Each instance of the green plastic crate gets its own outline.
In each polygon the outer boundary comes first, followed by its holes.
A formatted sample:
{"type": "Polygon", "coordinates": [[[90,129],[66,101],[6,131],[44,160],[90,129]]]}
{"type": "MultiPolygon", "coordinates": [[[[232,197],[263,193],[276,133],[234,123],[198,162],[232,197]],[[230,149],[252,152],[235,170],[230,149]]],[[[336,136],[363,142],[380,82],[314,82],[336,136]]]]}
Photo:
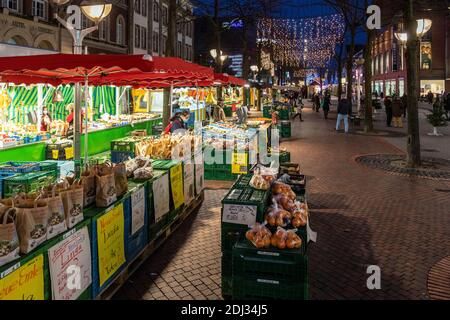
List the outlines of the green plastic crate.
{"type": "Polygon", "coordinates": [[[267,249],[258,249],[249,240],[245,239],[235,244],[233,248],[232,269],[233,276],[246,278],[255,277],[259,277],[280,280],[288,280],[292,282],[305,282],[308,276],[308,261],[305,248],[306,247],[304,239],[300,249],[287,249],[281,250],[271,247],[267,249]]]}
{"type": "Polygon", "coordinates": [[[285,110],[283,109],[278,111],[279,119],[280,120],[289,120],[290,116],[290,112],[289,110],[285,110]]]}
{"type": "Polygon", "coordinates": [[[40,171],[53,171],[58,172],[58,163],[55,161],[43,161],[39,163],[40,167],[40,171]]]}
{"type": "Polygon", "coordinates": [[[135,147],[137,143],[145,139],[145,137],[141,137],[131,136],[111,141],[111,151],[134,152],[133,153],[135,152],[135,147]]]}
{"type": "MultiPolygon", "coordinates": [[[[256,212],[257,214],[256,218],[256,222],[263,222],[265,213],[269,202],[270,194],[270,190],[262,191],[264,190],[257,190],[250,187],[241,189],[237,188],[232,188],[222,201],[222,205],[235,205],[252,206],[256,208],[256,212]]],[[[222,213],[222,223],[224,223],[223,220],[223,210],[222,213]]]]}
{"type": "Polygon", "coordinates": [[[227,252],[231,255],[233,247],[238,241],[243,239],[248,229],[248,226],[236,224],[226,223],[221,223],[221,244],[222,252],[227,252]]]}
{"type": "Polygon", "coordinates": [[[266,118],[271,118],[271,111],[272,107],[270,106],[263,106],[263,117],[266,118]]]}
{"type": "Polygon", "coordinates": [[[250,175],[241,175],[236,182],[234,186],[234,187],[239,189],[249,187],[250,180],[252,179],[253,175],[249,174],[250,175]]]}
{"type": "Polygon", "coordinates": [[[169,169],[179,164],[179,162],[174,160],[156,160],[152,162],[152,168],[155,170],[171,170],[169,169]]]}
{"type": "Polygon", "coordinates": [[[222,276],[231,277],[232,275],[232,255],[231,251],[229,252],[222,251],[221,264],[221,268],[222,276]]]}
{"type": "Polygon", "coordinates": [[[16,175],[12,177],[8,178],[4,180],[4,194],[5,198],[12,196],[16,192],[21,192],[32,193],[36,192],[44,187],[54,184],[56,181],[56,177],[57,173],[52,171],[47,172],[34,172],[21,175],[16,175]]]}
{"type": "Polygon", "coordinates": [[[204,179],[207,180],[215,180],[215,173],[214,169],[209,169],[204,171],[204,179]]]}
{"type": "Polygon", "coordinates": [[[168,214],[165,214],[161,219],[161,220],[156,223],[150,224],[149,227],[149,242],[150,242],[157,238],[164,232],[165,232],[167,227],[169,223],[168,214]]]}
{"type": "Polygon", "coordinates": [[[232,276],[232,294],[233,300],[308,300],[308,281],[302,282],[293,282],[289,280],[280,280],[268,278],[254,277],[249,278],[247,277],[236,277],[232,276]]]}

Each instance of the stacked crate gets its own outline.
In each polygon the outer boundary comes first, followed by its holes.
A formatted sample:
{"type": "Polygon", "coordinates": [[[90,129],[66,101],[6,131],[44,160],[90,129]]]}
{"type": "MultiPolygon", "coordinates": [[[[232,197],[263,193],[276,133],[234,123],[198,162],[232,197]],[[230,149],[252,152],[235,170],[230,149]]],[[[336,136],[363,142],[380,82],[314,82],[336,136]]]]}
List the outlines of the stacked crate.
{"type": "Polygon", "coordinates": [[[146,137],[138,136],[131,136],[111,141],[111,161],[114,163],[119,163],[135,157],[135,147],[138,142],[142,141],[146,137]]]}
{"type": "Polygon", "coordinates": [[[292,135],[291,126],[291,122],[287,121],[281,121],[279,126],[280,136],[282,138],[290,138],[292,135]]]}
{"type": "Polygon", "coordinates": [[[222,201],[221,239],[222,253],[222,296],[232,296],[232,258],[234,245],[240,240],[244,238],[246,232],[250,226],[257,222],[263,222],[264,216],[268,203],[270,195],[269,191],[256,190],[249,186],[251,175],[243,175],[237,181],[222,201]]]}

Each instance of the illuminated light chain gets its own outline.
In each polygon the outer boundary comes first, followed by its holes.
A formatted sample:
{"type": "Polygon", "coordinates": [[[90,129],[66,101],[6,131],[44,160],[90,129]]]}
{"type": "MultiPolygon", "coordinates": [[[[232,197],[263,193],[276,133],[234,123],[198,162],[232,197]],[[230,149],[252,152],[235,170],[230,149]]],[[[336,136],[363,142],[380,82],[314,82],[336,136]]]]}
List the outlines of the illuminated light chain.
{"type": "Polygon", "coordinates": [[[287,67],[304,68],[320,68],[325,67],[335,53],[336,45],[341,42],[345,27],[343,15],[335,14],[327,16],[301,19],[272,19],[268,18],[259,20],[257,32],[258,40],[262,47],[271,49],[275,62],[287,67]]]}

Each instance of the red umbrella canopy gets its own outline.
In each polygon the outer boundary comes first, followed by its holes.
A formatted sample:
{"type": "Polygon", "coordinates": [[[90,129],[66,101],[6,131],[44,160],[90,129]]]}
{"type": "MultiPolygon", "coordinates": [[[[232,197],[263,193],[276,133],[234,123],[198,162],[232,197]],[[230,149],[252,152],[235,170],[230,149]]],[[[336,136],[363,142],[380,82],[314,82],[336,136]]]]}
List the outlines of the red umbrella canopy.
{"type": "Polygon", "coordinates": [[[5,80],[14,80],[17,82],[28,83],[32,81],[36,83],[45,83],[57,80],[66,80],[79,78],[105,76],[105,75],[140,71],[143,72],[152,72],[154,67],[151,56],[137,55],[83,55],[61,54],[52,54],[50,55],[41,55],[17,57],[8,57],[0,58],[0,82],[3,76],[5,80]]]}
{"type": "Polygon", "coordinates": [[[246,81],[242,79],[231,76],[227,74],[215,73],[214,76],[215,81],[220,82],[225,85],[229,85],[244,86],[246,83],[246,81]]]}
{"type": "Polygon", "coordinates": [[[186,61],[179,58],[169,57],[153,57],[154,68],[154,72],[177,73],[187,73],[198,76],[202,77],[206,77],[212,79],[214,78],[214,74],[213,69],[189,62],[186,61]]]}

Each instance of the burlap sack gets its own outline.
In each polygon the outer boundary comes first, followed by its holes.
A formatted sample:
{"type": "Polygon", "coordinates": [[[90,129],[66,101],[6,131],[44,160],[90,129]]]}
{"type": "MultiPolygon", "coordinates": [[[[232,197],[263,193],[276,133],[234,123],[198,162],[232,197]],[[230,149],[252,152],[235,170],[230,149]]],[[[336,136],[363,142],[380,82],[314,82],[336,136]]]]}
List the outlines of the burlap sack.
{"type": "Polygon", "coordinates": [[[121,163],[117,164],[113,167],[114,173],[115,185],[117,198],[125,194],[128,190],[128,186],[127,173],[126,166],[124,163],[121,163]]]}
{"type": "Polygon", "coordinates": [[[96,171],[95,181],[96,189],[96,206],[101,208],[108,207],[112,204],[117,201],[116,189],[114,171],[112,165],[109,163],[105,163],[105,164],[97,166],[96,171]]]}
{"type": "Polygon", "coordinates": [[[81,184],[83,188],[84,198],[84,207],[87,207],[95,203],[96,194],[95,179],[95,175],[92,171],[92,170],[88,168],[83,172],[81,176],[80,183],[81,184]]]}
{"type": "Polygon", "coordinates": [[[6,206],[0,205],[0,266],[8,263],[18,258],[19,258],[19,240],[16,228],[15,220],[16,218],[16,209],[6,206]]]}
{"type": "Polygon", "coordinates": [[[48,206],[46,201],[38,199],[30,199],[24,198],[17,202],[17,207],[16,226],[20,242],[20,251],[22,254],[26,254],[32,251],[47,239],[47,230],[48,220],[50,215],[48,206]]]}
{"type": "Polygon", "coordinates": [[[84,219],[83,209],[84,203],[84,191],[83,187],[77,184],[74,184],[64,191],[60,192],[64,208],[65,215],[66,219],[66,224],[69,229],[73,227],[84,219]]]}

